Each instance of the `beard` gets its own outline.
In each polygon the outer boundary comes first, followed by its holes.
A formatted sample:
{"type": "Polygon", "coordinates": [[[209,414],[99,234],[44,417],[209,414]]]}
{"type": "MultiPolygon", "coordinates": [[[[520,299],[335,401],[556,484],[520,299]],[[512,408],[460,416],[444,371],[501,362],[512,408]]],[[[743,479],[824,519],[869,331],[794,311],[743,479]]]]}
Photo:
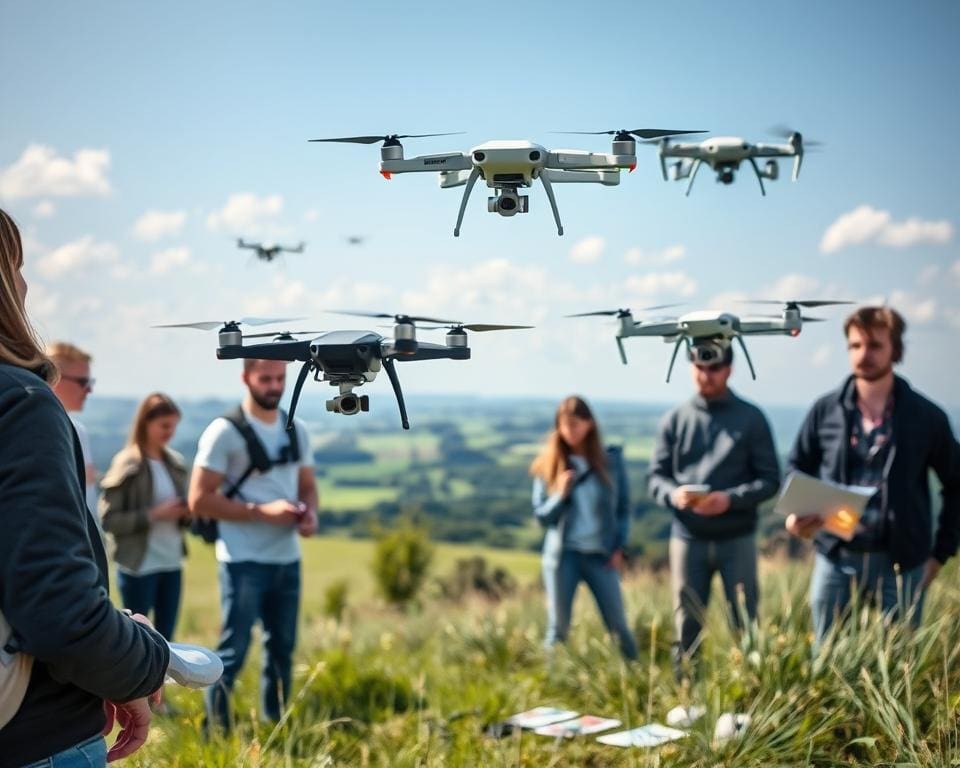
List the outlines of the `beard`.
{"type": "Polygon", "coordinates": [[[877,381],[883,378],[892,372],[893,368],[893,364],[888,364],[882,367],[870,367],[868,368],[858,367],[855,372],[855,377],[870,382],[877,381]]]}
{"type": "Polygon", "coordinates": [[[278,409],[280,401],[282,398],[282,391],[278,392],[274,392],[258,393],[250,390],[250,394],[252,398],[258,406],[266,410],[274,410],[278,409]]]}

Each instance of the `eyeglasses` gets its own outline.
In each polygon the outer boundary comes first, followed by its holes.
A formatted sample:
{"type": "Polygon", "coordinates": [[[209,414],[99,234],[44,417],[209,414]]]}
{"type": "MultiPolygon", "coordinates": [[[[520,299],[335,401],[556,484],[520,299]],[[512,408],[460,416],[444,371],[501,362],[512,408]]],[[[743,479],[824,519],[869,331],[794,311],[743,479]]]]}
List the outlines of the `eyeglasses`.
{"type": "Polygon", "coordinates": [[[78,377],[61,374],[60,378],[71,381],[77,384],[82,388],[86,390],[92,391],[96,382],[95,378],[89,377],[78,377]]]}

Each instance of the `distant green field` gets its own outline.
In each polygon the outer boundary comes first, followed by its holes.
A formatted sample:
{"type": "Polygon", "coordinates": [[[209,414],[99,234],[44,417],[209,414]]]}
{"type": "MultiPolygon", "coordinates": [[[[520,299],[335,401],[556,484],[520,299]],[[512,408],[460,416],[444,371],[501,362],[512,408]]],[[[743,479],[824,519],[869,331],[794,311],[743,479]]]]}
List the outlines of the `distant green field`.
{"type": "Polygon", "coordinates": [[[386,501],[396,501],[400,490],[392,487],[378,486],[364,487],[342,486],[319,480],[318,485],[321,502],[324,508],[340,510],[350,510],[363,511],[371,508],[378,503],[386,501]]]}

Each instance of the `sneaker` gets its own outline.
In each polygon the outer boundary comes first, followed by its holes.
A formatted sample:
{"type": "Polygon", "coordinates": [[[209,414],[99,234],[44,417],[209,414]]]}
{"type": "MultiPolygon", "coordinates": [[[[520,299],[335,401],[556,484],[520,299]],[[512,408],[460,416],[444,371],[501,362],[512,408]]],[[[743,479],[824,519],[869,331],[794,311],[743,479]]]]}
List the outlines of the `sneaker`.
{"type": "Polygon", "coordinates": [[[692,727],[695,723],[703,717],[706,711],[706,707],[699,705],[691,705],[687,707],[679,705],[671,709],[666,716],[666,722],[668,726],[675,728],[683,729],[692,727]]]}

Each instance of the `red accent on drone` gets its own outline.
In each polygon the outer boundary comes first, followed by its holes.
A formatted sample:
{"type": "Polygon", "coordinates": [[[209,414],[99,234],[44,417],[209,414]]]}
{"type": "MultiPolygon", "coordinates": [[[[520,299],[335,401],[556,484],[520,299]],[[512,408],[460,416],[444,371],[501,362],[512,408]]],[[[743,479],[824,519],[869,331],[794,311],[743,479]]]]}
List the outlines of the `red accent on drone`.
{"type": "Polygon", "coordinates": [[[792,329],[789,334],[793,337],[797,337],[800,333],[800,329],[792,329]]]}
{"type": "Polygon", "coordinates": [[[391,172],[387,171],[380,171],[380,174],[387,180],[391,180],[392,176],[391,172]]]}
{"type": "Polygon", "coordinates": [[[628,172],[632,173],[635,169],[637,166],[637,164],[635,163],[631,165],[630,164],[628,172]]]}

